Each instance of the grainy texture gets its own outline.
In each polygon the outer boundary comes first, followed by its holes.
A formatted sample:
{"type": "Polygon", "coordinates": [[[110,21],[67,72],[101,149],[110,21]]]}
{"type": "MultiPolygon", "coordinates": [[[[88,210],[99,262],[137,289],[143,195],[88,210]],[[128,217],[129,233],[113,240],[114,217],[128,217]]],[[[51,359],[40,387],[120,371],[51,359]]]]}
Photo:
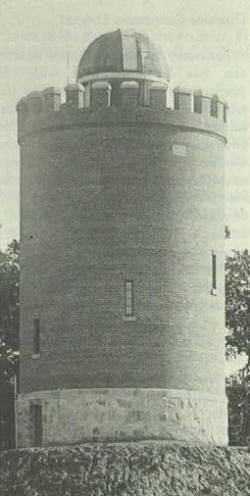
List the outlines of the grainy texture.
{"type": "MultiPolygon", "coordinates": [[[[143,127],[131,113],[126,124],[119,122],[127,112],[119,108],[116,113],[115,125],[99,124],[97,112],[95,122],[88,126],[88,111],[77,111],[83,121],[68,129],[62,127],[67,117],[58,116],[58,127],[51,128],[51,117],[47,117],[47,128],[22,138],[21,193],[22,197],[21,313],[20,391],[93,387],[154,387],[188,389],[224,393],[224,317],[223,186],[223,142],[212,134],[172,125],[176,112],[165,126],[160,115],[157,123],[150,123],[151,114],[145,111],[143,127]],[[124,279],[134,279],[136,322],[124,322],[124,279]],[[41,322],[41,351],[39,360],[32,360],[34,320],[37,316],[41,322]],[[211,296],[212,249],[216,253],[218,294],[211,296]]],[[[194,125],[198,115],[193,115],[194,125]]]]}
{"type": "Polygon", "coordinates": [[[123,443],[121,444],[89,444],[73,447],[34,449],[4,452],[0,456],[1,465],[0,480],[1,496],[136,496],[245,496],[250,495],[250,455],[246,450],[240,449],[220,448],[200,446],[172,445],[161,443],[123,443]]]}
{"type": "MultiPolygon", "coordinates": [[[[69,100],[59,108],[58,91],[52,88],[31,94],[18,105],[19,127],[19,140],[21,151],[21,318],[20,395],[41,391],[43,397],[46,391],[100,388],[127,388],[168,389],[216,394],[224,398],[224,217],[223,212],[225,123],[221,114],[214,118],[210,113],[211,99],[200,96],[199,113],[191,111],[191,94],[181,89],[174,90],[178,109],[168,110],[160,89],[157,96],[153,87],[148,106],[141,106],[136,95],[138,83],[122,85],[117,89],[116,104],[112,105],[112,85],[99,81],[90,88],[90,108],[72,108],[69,100]],[[134,319],[125,319],[125,280],[134,281],[134,319]],[[40,356],[34,359],[34,319],[40,319],[40,356]],[[212,277],[212,252],[217,258],[217,294],[211,294],[212,277]]],[[[211,413],[211,436],[221,444],[225,431],[226,419],[224,405],[218,415],[218,401],[211,413]]],[[[25,424],[19,416],[19,432],[25,424]]],[[[26,422],[33,424],[27,409],[26,422]]],[[[180,439],[172,428],[172,439],[180,439]]]]}
{"type": "Polygon", "coordinates": [[[43,446],[77,443],[89,441],[140,440],[173,440],[195,442],[214,442],[221,445],[226,444],[227,436],[227,403],[221,396],[192,391],[164,389],[128,389],[124,388],[92,389],[65,389],[61,391],[39,391],[31,393],[19,394],[18,405],[18,424],[23,427],[19,431],[18,447],[34,446],[34,428],[31,417],[30,404],[34,402],[42,406],[42,421],[43,429],[42,442],[43,446]],[[211,417],[214,423],[211,429],[211,417]]]}

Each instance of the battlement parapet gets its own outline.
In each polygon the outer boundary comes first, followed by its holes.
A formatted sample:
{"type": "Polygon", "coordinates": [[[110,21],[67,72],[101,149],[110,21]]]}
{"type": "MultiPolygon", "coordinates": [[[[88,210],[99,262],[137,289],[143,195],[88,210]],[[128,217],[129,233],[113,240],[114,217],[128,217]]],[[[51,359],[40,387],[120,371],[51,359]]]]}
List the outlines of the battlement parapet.
{"type": "Polygon", "coordinates": [[[165,84],[157,83],[159,82],[155,82],[151,84],[149,91],[149,106],[155,109],[161,110],[163,108],[167,106],[167,88],[165,84]]]}
{"type": "Polygon", "coordinates": [[[85,91],[83,87],[83,86],[78,83],[73,83],[75,84],[69,84],[65,87],[66,99],[66,107],[77,108],[82,109],[80,108],[84,108],[85,104],[85,91]]]}
{"type": "Polygon", "coordinates": [[[26,98],[27,110],[27,114],[32,116],[38,114],[43,111],[43,93],[38,91],[34,91],[34,92],[29,93],[26,98]]]}
{"type": "Polygon", "coordinates": [[[192,92],[191,90],[186,88],[177,87],[173,89],[174,95],[174,109],[176,110],[180,110],[184,112],[191,112],[192,108],[192,92]]]}
{"type": "Polygon", "coordinates": [[[18,117],[18,133],[19,135],[21,128],[22,130],[22,124],[26,121],[28,117],[27,99],[26,97],[22,97],[17,104],[16,108],[18,117]]]}
{"type": "Polygon", "coordinates": [[[78,83],[65,86],[66,99],[65,103],[61,104],[61,93],[59,89],[50,87],[41,92],[35,91],[20,100],[17,105],[19,138],[24,135],[39,129],[74,124],[89,124],[97,121],[110,124],[116,119],[116,123],[126,121],[131,122],[141,120],[147,122],[156,122],[164,124],[171,123],[176,126],[188,127],[207,130],[225,136],[225,126],[227,119],[227,104],[216,95],[206,96],[200,89],[193,92],[189,89],[178,87],[173,89],[174,97],[173,108],[167,108],[167,85],[158,83],[153,83],[147,88],[148,96],[144,105],[140,104],[140,95],[141,87],[137,81],[123,81],[116,89],[116,99],[112,100],[112,86],[108,81],[100,80],[93,83],[90,88],[85,88],[78,83]],[[88,90],[90,98],[85,98],[88,90]]]}
{"type": "Polygon", "coordinates": [[[203,93],[201,89],[194,91],[194,112],[200,113],[214,117],[220,119],[225,122],[227,122],[227,111],[228,107],[225,101],[219,99],[218,95],[214,95],[210,96],[203,93]]]}
{"type": "Polygon", "coordinates": [[[120,86],[121,96],[121,102],[123,107],[125,107],[132,108],[137,106],[138,105],[139,89],[139,83],[136,81],[123,81],[120,86]]]}
{"type": "Polygon", "coordinates": [[[105,108],[109,108],[111,103],[110,96],[112,89],[111,85],[106,81],[97,81],[92,84],[90,96],[90,105],[93,110],[96,110],[105,108]]]}
{"type": "Polygon", "coordinates": [[[227,104],[224,100],[220,99],[219,99],[218,95],[213,95],[211,99],[211,115],[218,118],[219,119],[224,120],[222,121],[227,122],[227,112],[228,108],[227,104]]]}
{"type": "Polygon", "coordinates": [[[61,93],[60,89],[53,87],[48,87],[43,91],[44,109],[45,112],[52,112],[59,111],[61,106],[61,93]]]}

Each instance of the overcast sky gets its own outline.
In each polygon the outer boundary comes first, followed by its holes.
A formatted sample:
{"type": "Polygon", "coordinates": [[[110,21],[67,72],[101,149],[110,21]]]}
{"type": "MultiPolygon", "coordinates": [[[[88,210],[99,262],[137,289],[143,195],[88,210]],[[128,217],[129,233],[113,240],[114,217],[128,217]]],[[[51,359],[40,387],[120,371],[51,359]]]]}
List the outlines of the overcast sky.
{"type": "Polygon", "coordinates": [[[250,119],[250,38],[250,0],[126,0],[0,0],[0,47],[1,53],[0,76],[0,102],[1,108],[0,131],[0,197],[1,247],[19,235],[19,153],[16,137],[16,103],[21,97],[34,90],[41,90],[48,86],[55,85],[63,89],[67,82],[67,51],[70,59],[69,75],[72,82],[75,78],[77,65],[84,50],[93,39],[103,33],[117,28],[130,29],[147,33],[154,42],[159,45],[169,61],[172,75],[171,84],[203,89],[216,94],[227,100],[230,108],[229,121],[229,140],[226,157],[226,223],[231,227],[232,239],[226,243],[228,248],[250,248],[250,145],[249,141],[250,119]]]}

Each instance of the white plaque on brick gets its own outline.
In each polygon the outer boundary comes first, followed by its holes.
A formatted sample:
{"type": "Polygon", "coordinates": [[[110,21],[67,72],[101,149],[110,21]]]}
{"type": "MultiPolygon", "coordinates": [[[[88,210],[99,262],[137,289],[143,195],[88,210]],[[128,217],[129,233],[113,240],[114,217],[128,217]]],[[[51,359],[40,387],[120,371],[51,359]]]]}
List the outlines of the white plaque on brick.
{"type": "Polygon", "coordinates": [[[183,145],[178,145],[174,144],[172,149],[173,151],[173,155],[182,156],[186,156],[186,147],[183,145]]]}

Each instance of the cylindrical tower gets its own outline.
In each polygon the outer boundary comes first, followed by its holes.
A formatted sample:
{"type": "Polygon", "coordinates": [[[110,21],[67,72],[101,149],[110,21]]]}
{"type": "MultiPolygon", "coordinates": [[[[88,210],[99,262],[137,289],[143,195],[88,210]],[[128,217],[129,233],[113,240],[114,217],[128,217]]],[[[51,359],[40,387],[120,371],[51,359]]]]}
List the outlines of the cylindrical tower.
{"type": "Polygon", "coordinates": [[[21,152],[21,325],[20,389],[18,399],[19,446],[74,443],[88,440],[171,439],[188,441],[225,443],[227,438],[227,412],[224,388],[224,224],[223,161],[227,106],[217,98],[180,88],[174,89],[174,109],[166,108],[167,74],[163,74],[157,52],[148,38],[138,33],[125,34],[118,31],[101,36],[88,47],[79,64],[77,83],[66,87],[66,103],[61,106],[59,91],[53,87],[29,94],[18,103],[19,141],[21,152]]]}

